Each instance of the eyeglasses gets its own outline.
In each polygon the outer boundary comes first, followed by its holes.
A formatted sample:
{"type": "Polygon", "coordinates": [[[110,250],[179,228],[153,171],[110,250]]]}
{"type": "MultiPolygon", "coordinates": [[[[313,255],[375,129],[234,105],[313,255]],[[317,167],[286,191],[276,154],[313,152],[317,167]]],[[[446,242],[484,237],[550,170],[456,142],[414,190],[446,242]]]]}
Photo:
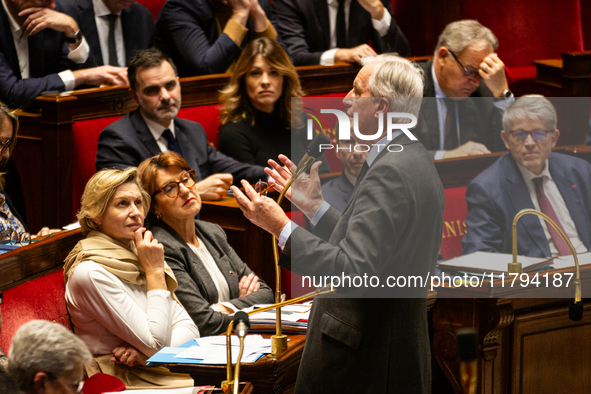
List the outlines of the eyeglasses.
{"type": "Polygon", "coordinates": [[[2,154],[7,150],[5,149],[9,149],[12,139],[13,138],[9,139],[5,142],[4,143],[0,142],[0,144],[2,147],[0,150],[0,154],[2,154]]]}
{"type": "Polygon", "coordinates": [[[161,192],[171,198],[176,198],[179,193],[180,184],[182,183],[186,188],[190,188],[194,186],[196,182],[196,170],[192,169],[181,174],[180,180],[166,183],[163,187],[154,193],[154,197],[161,192]]]}
{"type": "Polygon", "coordinates": [[[459,60],[457,56],[451,51],[448,48],[448,51],[453,57],[458,64],[463,68],[464,72],[464,76],[467,77],[480,78],[480,74],[479,74],[478,70],[470,70],[465,67],[459,60]]]}
{"type": "Polygon", "coordinates": [[[14,230],[5,230],[0,233],[0,238],[3,242],[7,242],[13,245],[19,245],[19,244],[23,246],[31,244],[31,236],[29,232],[20,233],[13,229],[14,230]]]}
{"type": "Polygon", "coordinates": [[[532,138],[535,142],[541,142],[545,140],[549,132],[544,130],[536,130],[529,132],[523,130],[517,129],[519,130],[513,130],[510,134],[514,141],[518,143],[524,142],[529,134],[532,138]]]}
{"type": "Polygon", "coordinates": [[[66,383],[61,380],[60,377],[56,377],[56,376],[50,373],[46,373],[50,380],[56,382],[58,382],[60,385],[69,387],[69,391],[73,393],[79,394],[83,392],[82,391],[84,385],[84,381],[83,380],[78,382],[79,383],[66,383]]]}

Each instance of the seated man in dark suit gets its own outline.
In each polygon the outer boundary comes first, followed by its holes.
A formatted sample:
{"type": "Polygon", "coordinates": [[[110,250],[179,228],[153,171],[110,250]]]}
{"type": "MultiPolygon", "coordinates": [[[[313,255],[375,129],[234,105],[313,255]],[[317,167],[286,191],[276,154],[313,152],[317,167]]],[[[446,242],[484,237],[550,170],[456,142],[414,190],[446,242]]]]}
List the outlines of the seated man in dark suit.
{"type": "MultiPolygon", "coordinates": [[[[471,182],[467,189],[466,198],[468,206],[467,232],[462,241],[465,254],[477,251],[512,253],[512,221],[517,212],[525,208],[532,208],[545,213],[557,223],[570,239],[577,252],[591,251],[591,165],[585,161],[571,156],[550,152],[557,142],[560,132],[556,129],[557,121],[556,112],[551,102],[541,96],[525,96],[519,99],[505,111],[501,136],[510,153],[505,155],[471,182]]],[[[539,217],[532,215],[525,215],[517,222],[518,254],[534,257],[544,257],[571,254],[567,245],[554,229],[539,217]]]]}
{"type": "Polygon", "coordinates": [[[342,174],[337,178],[330,181],[323,185],[321,190],[325,201],[340,212],[343,212],[350,198],[357,179],[361,171],[363,165],[368,155],[369,151],[364,151],[356,144],[354,140],[342,140],[338,140],[336,155],[340,160],[344,167],[342,174]]]}
{"type": "Polygon", "coordinates": [[[154,25],[152,15],[147,8],[133,0],[57,0],[67,14],[71,16],[76,20],[89,44],[91,53],[98,65],[126,66],[133,57],[137,50],[149,48],[154,31],[154,25]]]}
{"type": "Polygon", "coordinates": [[[167,0],[160,12],[156,22],[155,45],[170,56],[178,68],[180,77],[224,73],[237,60],[245,46],[255,38],[266,37],[276,41],[277,36],[268,0],[167,0]]]}
{"type": "Polygon", "coordinates": [[[360,63],[362,57],[376,55],[376,51],[379,53],[396,52],[402,56],[408,56],[410,52],[409,44],[393,17],[390,0],[373,1],[364,0],[274,0],[272,4],[274,13],[277,19],[277,29],[295,66],[319,64],[328,66],[338,62],[360,63]],[[373,49],[367,44],[371,41],[373,49]]]}
{"type": "Polygon", "coordinates": [[[171,150],[180,154],[196,172],[201,198],[207,200],[220,199],[225,195],[235,176],[237,182],[243,178],[252,182],[268,178],[262,167],[239,162],[220,153],[209,144],[203,127],[198,123],[176,117],[181,105],[181,90],[174,62],[159,50],[154,48],[139,51],[129,64],[128,71],[131,98],[139,105],[138,110],[129,113],[103,130],[99,137],[96,164],[97,171],[106,168],[125,168],[138,165],[144,160],[166,150],[171,150]]]}
{"type": "Polygon", "coordinates": [[[515,99],[509,89],[503,63],[495,52],[498,46],[498,41],[492,31],[473,20],[464,20],[450,23],[440,35],[435,51],[433,61],[420,64],[425,74],[424,97],[417,126],[412,132],[425,146],[436,159],[483,154],[504,149],[500,135],[502,111],[515,99]]]}
{"type": "Polygon", "coordinates": [[[111,67],[102,67],[88,68],[97,65],[89,52],[89,47],[75,20],[63,13],[56,11],[53,0],[2,0],[0,11],[0,99],[13,108],[27,103],[43,92],[71,90],[80,85],[114,85],[127,83],[124,69],[111,67]]]}

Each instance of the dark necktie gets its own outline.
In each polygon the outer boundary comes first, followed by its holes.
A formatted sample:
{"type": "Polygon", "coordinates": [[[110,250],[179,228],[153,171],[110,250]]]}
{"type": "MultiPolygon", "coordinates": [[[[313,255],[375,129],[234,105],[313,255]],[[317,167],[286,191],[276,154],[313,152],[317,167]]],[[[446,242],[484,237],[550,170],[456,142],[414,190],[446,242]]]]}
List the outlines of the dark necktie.
{"type": "MultiPolygon", "coordinates": [[[[543,184],[543,177],[533,179],[536,188],[536,192],[540,209],[545,214],[556,223],[557,226],[566,234],[566,233],[557,216],[549,200],[545,194],[543,184]]],[[[560,255],[572,255],[570,248],[554,227],[546,223],[548,229],[551,235],[555,245],[560,255]]]]}
{"type": "Polygon", "coordinates": [[[170,130],[166,129],[163,133],[162,135],[166,140],[168,144],[168,149],[177,153],[182,156],[181,149],[180,151],[180,146],[178,145],[177,141],[170,130]]]}
{"type": "Polygon", "coordinates": [[[109,60],[108,64],[112,66],[118,67],[119,65],[117,55],[117,51],[115,39],[115,23],[119,15],[113,14],[107,15],[109,23],[108,40],[108,50],[109,60]]]}
{"type": "Polygon", "coordinates": [[[347,34],[345,18],[345,0],[338,0],[339,5],[338,7],[336,23],[336,36],[337,40],[336,45],[339,48],[348,48],[347,41],[347,34]]]}
{"type": "Polygon", "coordinates": [[[449,98],[444,98],[447,107],[445,123],[444,128],[444,150],[451,150],[456,148],[459,146],[458,142],[456,110],[456,101],[449,98]]]}

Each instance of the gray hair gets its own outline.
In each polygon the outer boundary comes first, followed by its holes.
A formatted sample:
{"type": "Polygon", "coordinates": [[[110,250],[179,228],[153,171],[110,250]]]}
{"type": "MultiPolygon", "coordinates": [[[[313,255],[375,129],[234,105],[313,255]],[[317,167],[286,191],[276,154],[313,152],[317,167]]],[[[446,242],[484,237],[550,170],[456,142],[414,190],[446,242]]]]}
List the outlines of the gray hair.
{"type": "Polygon", "coordinates": [[[513,124],[519,121],[529,120],[536,121],[544,125],[546,131],[555,132],[557,125],[557,113],[553,105],[548,99],[541,95],[524,95],[518,99],[505,110],[502,120],[503,130],[508,133],[512,130],[513,124]]]}
{"type": "Polygon", "coordinates": [[[440,35],[434,53],[436,59],[438,55],[438,48],[445,47],[455,54],[458,54],[471,44],[476,43],[485,46],[490,45],[495,52],[498,47],[499,43],[497,38],[492,31],[475,20],[460,20],[448,24],[440,35]]]}
{"type": "Polygon", "coordinates": [[[78,365],[88,362],[93,358],[83,341],[66,329],[63,325],[43,320],[33,320],[22,325],[13,337],[9,355],[8,373],[21,390],[28,391],[33,385],[35,375],[39,372],[45,372],[51,379],[55,379],[74,369],[78,365]]]}
{"type": "MultiPolygon", "coordinates": [[[[384,97],[388,99],[390,104],[390,112],[401,112],[410,113],[418,117],[418,115],[423,95],[423,71],[417,64],[398,56],[390,55],[377,55],[379,56],[363,57],[362,62],[363,66],[367,65],[377,63],[376,68],[369,79],[369,89],[370,95],[374,98],[379,98],[384,97]]],[[[408,119],[406,118],[399,120],[400,123],[408,123],[408,119]]]]}

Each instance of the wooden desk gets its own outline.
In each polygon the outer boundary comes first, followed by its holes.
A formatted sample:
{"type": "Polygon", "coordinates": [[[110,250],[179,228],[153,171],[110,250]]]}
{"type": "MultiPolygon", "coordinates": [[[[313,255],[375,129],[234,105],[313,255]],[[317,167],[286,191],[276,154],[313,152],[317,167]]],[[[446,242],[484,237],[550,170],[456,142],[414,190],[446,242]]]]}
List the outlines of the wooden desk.
{"type": "Polygon", "coordinates": [[[55,234],[43,240],[19,248],[0,255],[0,292],[36,277],[61,268],[64,260],[75,245],[82,237],[81,229],[76,229],[55,234]]]}
{"type": "MultiPolygon", "coordinates": [[[[568,319],[568,299],[546,298],[514,298],[511,289],[498,286],[494,288],[463,289],[437,288],[438,298],[433,309],[433,354],[452,385],[456,393],[460,393],[459,366],[457,359],[454,333],[461,327],[472,327],[477,328],[480,348],[478,393],[508,393],[537,394],[576,393],[591,392],[591,300],[585,301],[583,321],[573,322],[568,319]]],[[[581,271],[583,288],[588,295],[591,288],[591,267],[584,267],[581,271]]],[[[567,271],[561,270],[550,273],[567,271]]]]}
{"type": "MultiPolygon", "coordinates": [[[[254,363],[241,363],[240,380],[252,382],[255,394],[264,393],[287,393],[292,391],[295,384],[297,373],[305,342],[305,335],[289,335],[288,347],[285,353],[276,358],[269,355],[265,356],[254,363]]],[[[226,366],[178,364],[168,366],[171,371],[190,374],[197,383],[202,384],[209,384],[219,386],[222,381],[226,379],[226,366]]]]}

